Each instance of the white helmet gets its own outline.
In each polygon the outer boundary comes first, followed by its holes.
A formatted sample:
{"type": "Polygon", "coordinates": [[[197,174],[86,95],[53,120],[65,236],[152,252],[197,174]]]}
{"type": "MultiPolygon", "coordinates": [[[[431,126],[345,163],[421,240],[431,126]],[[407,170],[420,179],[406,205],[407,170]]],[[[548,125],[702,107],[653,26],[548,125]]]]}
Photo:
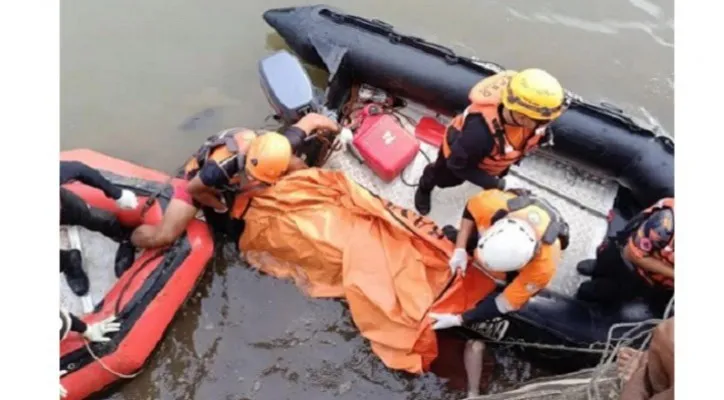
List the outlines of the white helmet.
{"type": "Polygon", "coordinates": [[[487,269],[497,272],[506,272],[518,270],[528,264],[535,254],[538,242],[533,228],[527,223],[518,219],[506,217],[499,220],[480,236],[475,254],[481,264],[487,269]]]}

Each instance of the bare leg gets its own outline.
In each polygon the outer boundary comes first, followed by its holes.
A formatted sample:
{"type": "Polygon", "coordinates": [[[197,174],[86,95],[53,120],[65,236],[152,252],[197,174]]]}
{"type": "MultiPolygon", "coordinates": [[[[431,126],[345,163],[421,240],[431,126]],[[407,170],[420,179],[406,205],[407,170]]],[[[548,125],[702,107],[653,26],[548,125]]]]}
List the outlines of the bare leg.
{"type": "Polygon", "coordinates": [[[151,248],[167,246],[171,244],[180,236],[197,213],[197,208],[183,201],[176,199],[172,199],[169,204],[161,221],[156,225],[142,225],[135,229],[131,236],[131,241],[133,245],[142,248],[151,248]]]}
{"type": "Polygon", "coordinates": [[[464,353],[464,363],[467,376],[468,388],[468,397],[479,395],[479,387],[483,366],[483,354],[485,349],[485,345],[483,341],[473,340],[468,340],[466,343],[464,353]]]}

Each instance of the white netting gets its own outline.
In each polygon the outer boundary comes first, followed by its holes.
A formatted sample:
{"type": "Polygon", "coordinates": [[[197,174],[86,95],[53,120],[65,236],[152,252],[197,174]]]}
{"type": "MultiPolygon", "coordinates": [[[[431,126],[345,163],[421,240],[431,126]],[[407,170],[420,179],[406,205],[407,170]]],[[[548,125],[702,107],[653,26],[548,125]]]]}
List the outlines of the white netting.
{"type": "MultiPolygon", "coordinates": [[[[652,319],[635,323],[621,323],[613,325],[609,331],[607,341],[600,349],[595,346],[584,348],[574,348],[563,346],[554,346],[531,343],[495,341],[488,341],[492,343],[508,344],[533,348],[592,353],[601,353],[601,360],[595,368],[580,371],[570,374],[544,378],[528,382],[517,389],[500,393],[467,398],[471,400],[542,400],[553,399],[576,400],[599,400],[606,399],[611,400],[618,399],[623,382],[618,374],[616,359],[620,349],[626,347],[633,348],[639,351],[644,351],[648,345],[654,330],[658,324],[671,317],[674,301],[672,297],[661,319],[652,319]],[[623,329],[627,329],[623,335],[614,338],[614,332],[623,329]],[[634,343],[641,343],[637,347],[634,343]]],[[[637,362],[636,358],[632,358],[629,363],[637,362]]],[[[631,364],[623,367],[630,368],[631,364]]]]}

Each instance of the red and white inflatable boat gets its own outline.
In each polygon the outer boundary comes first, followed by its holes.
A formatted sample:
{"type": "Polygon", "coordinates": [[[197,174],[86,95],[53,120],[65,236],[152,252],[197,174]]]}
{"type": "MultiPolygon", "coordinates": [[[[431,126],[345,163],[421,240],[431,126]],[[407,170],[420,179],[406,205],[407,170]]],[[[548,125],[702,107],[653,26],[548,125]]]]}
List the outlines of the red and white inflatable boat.
{"type": "MultiPolygon", "coordinates": [[[[121,323],[120,332],[107,335],[112,341],[105,343],[86,343],[80,335],[72,332],[60,343],[60,369],[68,371],[61,379],[61,383],[68,391],[68,400],[82,399],[103,390],[126,376],[131,376],[140,370],[160,342],[171,321],[195,287],[212,255],[214,247],[211,232],[203,221],[193,220],[182,237],[168,248],[146,250],[136,257],[136,261],[110,288],[100,299],[96,299],[94,311],[80,316],[86,323],[97,322],[115,314],[121,323]]],[[[89,150],[80,149],[60,153],[61,160],[78,160],[96,169],[120,188],[132,190],[138,196],[139,204],[136,210],[120,210],[112,199],[106,198],[101,191],[79,183],[63,185],[84,199],[90,205],[113,212],[125,226],[136,226],[142,223],[157,223],[170,199],[169,177],[163,173],[142,167],[89,150]],[[158,192],[156,199],[145,213],[141,212],[147,199],[158,192]]]]}

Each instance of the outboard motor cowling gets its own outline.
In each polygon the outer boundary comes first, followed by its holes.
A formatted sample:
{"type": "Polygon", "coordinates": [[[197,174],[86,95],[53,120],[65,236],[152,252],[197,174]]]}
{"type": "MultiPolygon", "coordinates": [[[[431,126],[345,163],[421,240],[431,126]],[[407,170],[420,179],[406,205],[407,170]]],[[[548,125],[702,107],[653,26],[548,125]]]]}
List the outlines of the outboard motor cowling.
{"type": "Polygon", "coordinates": [[[294,56],[285,50],[281,50],[259,61],[259,69],[261,85],[267,99],[274,111],[276,116],[285,124],[293,124],[306,114],[315,110],[319,107],[315,102],[313,86],[309,77],[300,61],[294,56]]]}

